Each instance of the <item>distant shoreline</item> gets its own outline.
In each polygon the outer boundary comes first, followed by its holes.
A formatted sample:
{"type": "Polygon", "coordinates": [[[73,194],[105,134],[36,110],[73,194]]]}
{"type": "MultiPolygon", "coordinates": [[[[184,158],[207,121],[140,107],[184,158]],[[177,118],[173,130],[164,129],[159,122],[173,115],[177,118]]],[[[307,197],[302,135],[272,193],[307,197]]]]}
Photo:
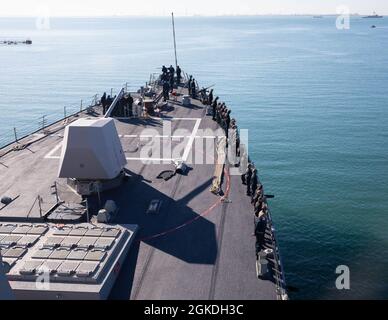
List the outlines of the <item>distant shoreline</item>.
{"type": "MultiPolygon", "coordinates": [[[[239,14],[231,15],[233,14],[223,15],[176,15],[177,18],[209,18],[236,17],[319,17],[336,17],[341,14],[331,13],[333,14],[249,14],[239,14]]],[[[73,16],[68,16],[52,15],[51,18],[170,18],[170,15],[106,15],[102,16],[96,15],[89,16],[85,15],[73,16]]],[[[36,18],[36,15],[14,16],[1,16],[0,14],[0,19],[5,18],[36,18]]],[[[361,17],[368,16],[371,14],[365,14],[353,13],[349,15],[352,17],[361,17]]],[[[382,16],[388,16],[388,13],[386,14],[383,13],[382,16]]]]}

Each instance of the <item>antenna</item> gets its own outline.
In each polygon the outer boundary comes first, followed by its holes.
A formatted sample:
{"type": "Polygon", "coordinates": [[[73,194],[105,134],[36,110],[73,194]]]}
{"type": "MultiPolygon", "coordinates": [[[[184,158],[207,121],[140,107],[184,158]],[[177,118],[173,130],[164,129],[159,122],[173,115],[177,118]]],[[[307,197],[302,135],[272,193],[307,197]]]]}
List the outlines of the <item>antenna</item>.
{"type": "Polygon", "coordinates": [[[174,47],[175,57],[175,61],[176,69],[178,65],[177,60],[176,42],[175,27],[174,18],[174,14],[172,11],[171,16],[172,14],[172,21],[173,31],[174,47]]]}

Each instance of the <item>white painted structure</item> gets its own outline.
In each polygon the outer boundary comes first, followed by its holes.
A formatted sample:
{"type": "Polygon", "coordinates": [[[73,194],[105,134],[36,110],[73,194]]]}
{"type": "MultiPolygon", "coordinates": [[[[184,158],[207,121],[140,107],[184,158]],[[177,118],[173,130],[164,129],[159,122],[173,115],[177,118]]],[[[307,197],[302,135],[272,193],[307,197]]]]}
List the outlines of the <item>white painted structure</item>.
{"type": "Polygon", "coordinates": [[[108,180],[116,178],[120,173],[127,163],[124,153],[114,122],[113,118],[100,118],[96,119],[90,118],[85,118],[76,121],[67,126],[65,130],[58,177],[63,178],[72,178],[80,180],[108,180]]]}

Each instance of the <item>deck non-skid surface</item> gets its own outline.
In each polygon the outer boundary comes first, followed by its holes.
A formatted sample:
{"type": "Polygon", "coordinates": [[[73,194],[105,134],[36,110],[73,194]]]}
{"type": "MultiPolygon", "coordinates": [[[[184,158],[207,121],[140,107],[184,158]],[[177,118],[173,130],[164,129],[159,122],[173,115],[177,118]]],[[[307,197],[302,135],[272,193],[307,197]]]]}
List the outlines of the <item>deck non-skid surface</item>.
{"type": "MultiPolygon", "coordinates": [[[[199,101],[193,101],[194,106],[186,107],[174,103],[164,115],[164,120],[171,123],[172,133],[163,131],[162,120],[153,118],[145,119],[114,120],[128,160],[127,168],[130,177],[120,188],[103,194],[103,200],[114,199],[120,209],[115,223],[138,224],[140,228],[136,240],[133,244],[110,296],[113,299],[276,299],[276,286],[272,280],[261,280],[257,278],[255,267],[255,239],[252,235],[253,231],[253,210],[239,176],[225,175],[222,188],[226,193],[228,201],[221,201],[221,197],[214,195],[209,191],[214,173],[214,164],[206,163],[202,148],[196,146],[196,141],[205,135],[204,141],[217,140],[210,132],[203,133],[203,129],[218,129],[218,125],[208,115],[199,101]],[[169,140],[166,136],[175,136],[177,140],[172,142],[172,148],[178,143],[182,144],[181,156],[187,158],[189,169],[186,175],[177,175],[167,181],[157,179],[158,174],[164,170],[174,169],[168,153],[162,153],[169,140]],[[161,152],[163,163],[146,163],[137,159],[149,128],[160,134],[163,147],[161,152]],[[145,214],[152,199],[162,200],[162,205],[158,214],[145,214]],[[193,158],[197,159],[203,157],[205,163],[190,163],[193,158]]],[[[11,153],[0,159],[8,168],[0,166],[0,195],[16,196],[20,194],[24,201],[15,201],[12,212],[26,212],[39,192],[49,197],[48,191],[51,184],[57,180],[67,193],[65,182],[56,178],[58,167],[59,145],[63,131],[30,145],[31,151],[25,150],[11,153]]]]}

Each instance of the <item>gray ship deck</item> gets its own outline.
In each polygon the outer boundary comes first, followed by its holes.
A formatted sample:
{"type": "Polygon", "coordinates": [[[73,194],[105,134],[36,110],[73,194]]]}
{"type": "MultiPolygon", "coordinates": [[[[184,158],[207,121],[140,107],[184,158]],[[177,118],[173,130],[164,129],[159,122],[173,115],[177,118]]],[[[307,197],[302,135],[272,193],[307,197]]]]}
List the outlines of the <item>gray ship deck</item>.
{"type": "MultiPolygon", "coordinates": [[[[256,274],[255,239],[253,235],[253,209],[239,176],[229,175],[227,167],[222,189],[229,200],[224,201],[209,191],[215,168],[215,164],[189,164],[190,169],[187,175],[178,175],[167,181],[156,179],[157,175],[164,170],[173,169],[169,161],[163,164],[145,164],[137,159],[139,135],[147,135],[143,129],[151,129],[163,136],[161,119],[151,118],[147,119],[114,119],[128,162],[127,167],[130,178],[120,188],[103,194],[103,201],[110,199],[115,200],[120,210],[115,223],[139,225],[140,230],[111,293],[110,299],[277,299],[276,281],[273,276],[266,280],[258,279],[256,274]],[[152,198],[163,200],[160,212],[156,215],[147,215],[146,211],[152,198]]],[[[27,217],[41,220],[37,205],[31,207],[38,194],[42,197],[45,211],[56,203],[49,187],[57,180],[61,198],[69,202],[79,200],[77,195],[67,187],[65,181],[57,178],[58,160],[63,132],[63,124],[59,123],[50,128],[51,134],[44,136],[38,133],[20,142],[36,139],[27,148],[5,154],[0,159],[0,194],[19,198],[0,211],[0,221],[17,220],[23,221],[27,217]]],[[[172,102],[172,107],[164,113],[162,119],[171,122],[172,129],[187,129],[189,136],[181,133],[175,134],[184,136],[185,152],[189,159],[201,150],[195,148],[195,139],[201,139],[200,129],[217,129],[218,125],[207,116],[204,107],[196,99],[190,108],[172,102]]],[[[14,145],[0,150],[3,154],[14,145]]],[[[210,140],[215,138],[205,136],[204,140],[210,140]]],[[[79,117],[87,116],[83,112],[79,117]]],[[[98,111],[92,116],[99,116],[98,111]]]]}

